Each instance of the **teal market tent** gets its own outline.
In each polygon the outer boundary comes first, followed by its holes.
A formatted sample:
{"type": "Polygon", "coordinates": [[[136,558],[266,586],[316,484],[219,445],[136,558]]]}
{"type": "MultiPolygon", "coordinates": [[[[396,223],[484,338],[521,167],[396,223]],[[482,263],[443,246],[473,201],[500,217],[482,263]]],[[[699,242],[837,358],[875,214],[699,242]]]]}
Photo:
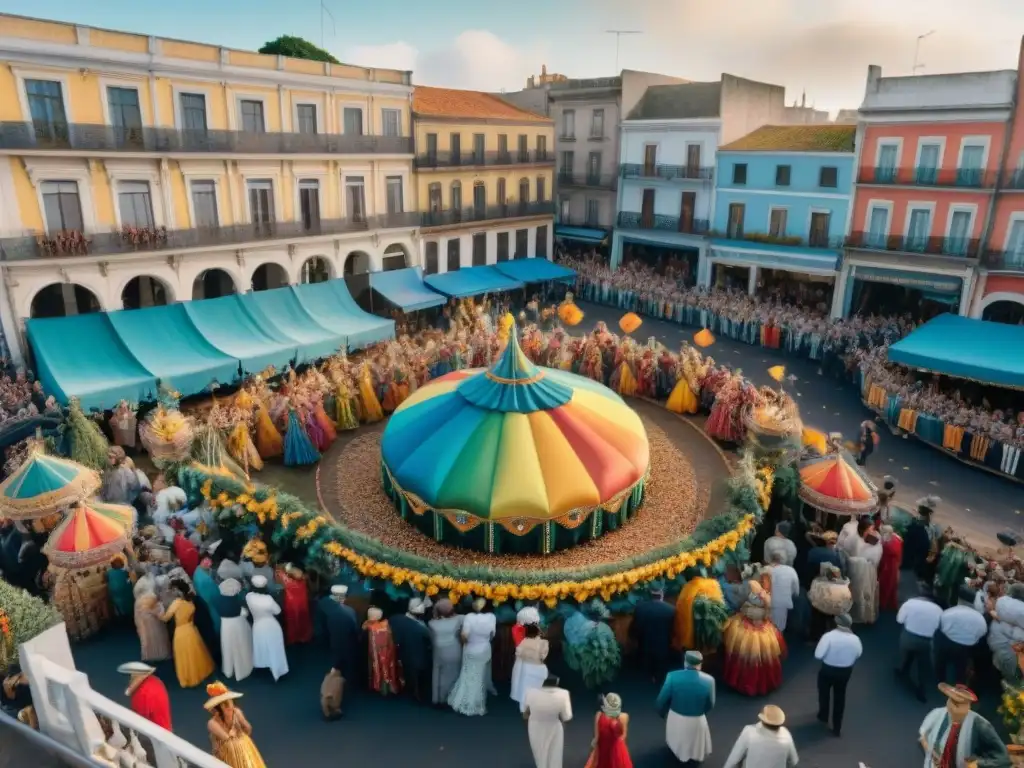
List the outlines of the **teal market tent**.
{"type": "Polygon", "coordinates": [[[126,348],[104,312],[57,318],[29,319],[26,323],[26,333],[35,357],[36,374],[45,391],[66,406],[71,397],[77,397],[85,410],[113,408],[121,399],[138,402],[156,397],[157,377],[143,366],[126,348]]]}
{"type": "Polygon", "coordinates": [[[449,297],[462,298],[524,288],[523,283],[505,275],[492,266],[476,266],[428,276],[423,280],[430,288],[449,297]]]}
{"type": "Polygon", "coordinates": [[[293,286],[250,293],[242,296],[241,301],[246,310],[261,327],[274,329],[276,334],[293,339],[297,345],[298,353],[297,363],[308,363],[336,354],[346,343],[345,336],[318,323],[302,303],[293,286]]]}
{"type": "Polygon", "coordinates": [[[493,268],[510,278],[525,283],[535,283],[551,281],[574,282],[576,278],[576,271],[572,269],[556,264],[544,258],[535,257],[496,263],[493,268]]]}
{"type": "Polygon", "coordinates": [[[999,323],[968,318],[944,313],[934,318],[888,349],[888,359],[892,362],[918,369],[993,385],[1024,389],[1024,326],[999,323]]]}
{"type": "Polygon", "coordinates": [[[238,378],[239,360],[215,348],[192,323],[182,303],[134,310],[125,310],[108,313],[109,321],[124,345],[139,362],[162,383],[182,392],[195,393],[205,391],[215,379],[219,384],[228,384],[238,378]]]}
{"type": "Polygon", "coordinates": [[[297,357],[297,342],[273,327],[262,327],[246,309],[239,295],[231,295],[218,298],[183,303],[184,308],[195,327],[215,348],[239,361],[244,372],[250,374],[258,373],[269,366],[281,370],[297,357]]]}
{"type": "Polygon", "coordinates": [[[317,322],[328,329],[345,336],[349,349],[359,349],[381,341],[394,338],[394,321],[374,316],[362,310],[352,298],[343,278],[319,283],[305,284],[294,287],[299,300],[317,322]]]}
{"type": "Polygon", "coordinates": [[[419,266],[370,274],[370,287],[388,301],[405,312],[417,311],[443,305],[446,301],[445,297],[432,290],[424,284],[419,266]]]}

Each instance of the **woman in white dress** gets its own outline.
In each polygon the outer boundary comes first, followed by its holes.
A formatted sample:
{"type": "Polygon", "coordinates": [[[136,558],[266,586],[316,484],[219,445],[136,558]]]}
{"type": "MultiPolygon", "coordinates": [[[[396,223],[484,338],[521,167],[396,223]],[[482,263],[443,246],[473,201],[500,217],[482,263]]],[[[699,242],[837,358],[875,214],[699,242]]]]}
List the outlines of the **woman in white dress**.
{"type": "Polygon", "coordinates": [[[462,636],[464,643],[462,662],[459,676],[448,697],[448,704],[458,713],[469,716],[481,716],[486,714],[486,700],[490,685],[489,666],[491,658],[491,643],[496,631],[496,620],[494,614],[482,613],[487,601],[479,597],[473,604],[474,613],[465,617],[462,629],[462,636]]]}
{"type": "Polygon", "coordinates": [[[253,666],[258,669],[269,669],[276,681],[289,671],[282,628],[276,617],[282,610],[272,596],[267,593],[267,580],[264,576],[257,574],[251,580],[253,590],[246,597],[246,604],[253,619],[253,666]]]}
{"type": "Polygon", "coordinates": [[[220,634],[223,672],[226,677],[241,681],[250,675],[253,669],[253,632],[248,620],[248,614],[241,595],[242,585],[237,579],[227,579],[219,585],[218,612],[221,618],[221,630],[220,634]]]}
{"type": "Polygon", "coordinates": [[[872,527],[864,533],[864,538],[857,537],[854,541],[853,553],[848,560],[850,587],[853,598],[853,605],[849,614],[855,623],[874,624],[878,617],[878,566],[881,562],[882,548],[878,534],[872,527]]]}
{"type": "Polygon", "coordinates": [[[512,673],[511,699],[520,704],[520,710],[525,712],[525,701],[527,692],[534,688],[540,688],[549,675],[545,662],[549,649],[549,642],[541,637],[539,624],[526,624],[525,629],[525,637],[516,648],[516,659],[512,673]]]}
{"type": "Polygon", "coordinates": [[[528,691],[525,700],[524,716],[528,723],[528,731],[531,748],[537,768],[563,768],[564,731],[563,724],[572,719],[572,708],[568,691],[559,687],[559,678],[550,675],[543,683],[541,687],[528,691]]]}

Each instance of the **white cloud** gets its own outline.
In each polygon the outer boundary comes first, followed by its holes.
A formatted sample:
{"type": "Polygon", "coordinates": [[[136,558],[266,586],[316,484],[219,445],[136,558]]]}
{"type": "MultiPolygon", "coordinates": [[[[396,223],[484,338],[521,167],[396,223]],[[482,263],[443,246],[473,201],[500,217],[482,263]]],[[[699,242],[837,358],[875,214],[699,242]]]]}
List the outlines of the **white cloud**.
{"type": "Polygon", "coordinates": [[[360,66],[385,69],[393,69],[407,71],[415,69],[418,53],[417,49],[408,43],[401,41],[377,46],[357,46],[348,50],[341,60],[347,63],[360,66]]]}

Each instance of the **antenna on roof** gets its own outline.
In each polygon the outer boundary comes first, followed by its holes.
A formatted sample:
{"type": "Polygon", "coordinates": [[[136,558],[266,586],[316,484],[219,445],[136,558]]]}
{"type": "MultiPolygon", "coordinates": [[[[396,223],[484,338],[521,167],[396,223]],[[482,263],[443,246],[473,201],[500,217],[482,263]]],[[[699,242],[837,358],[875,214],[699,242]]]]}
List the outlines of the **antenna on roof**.
{"type": "Polygon", "coordinates": [[[923,63],[919,63],[919,54],[921,42],[925,39],[934,34],[936,30],[934,29],[926,33],[917,36],[915,46],[914,60],[912,70],[912,75],[917,75],[919,70],[923,69],[926,65],[923,63]]]}
{"type": "Polygon", "coordinates": [[[621,37],[623,35],[635,35],[642,34],[642,31],[632,30],[607,30],[606,33],[616,35],[615,71],[616,75],[620,72],[619,67],[619,53],[621,37]]]}
{"type": "Polygon", "coordinates": [[[324,33],[325,35],[325,15],[330,18],[332,25],[332,34],[336,37],[336,24],[333,15],[325,5],[324,0],[320,0],[321,20],[321,48],[324,48],[325,44],[324,33]]]}

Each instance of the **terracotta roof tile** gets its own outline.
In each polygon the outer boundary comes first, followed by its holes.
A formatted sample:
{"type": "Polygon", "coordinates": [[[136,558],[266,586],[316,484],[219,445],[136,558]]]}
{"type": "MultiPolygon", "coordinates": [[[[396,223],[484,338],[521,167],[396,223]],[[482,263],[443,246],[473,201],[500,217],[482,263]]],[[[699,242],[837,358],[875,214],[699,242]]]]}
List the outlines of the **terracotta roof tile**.
{"type": "Polygon", "coordinates": [[[854,152],[856,125],[843,125],[827,124],[825,125],[806,125],[788,126],[766,125],[739,139],[720,147],[720,151],[785,151],[854,152]]]}
{"type": "Polygon", "coordinates": [[[532,122],[551,123],[550,118],[517,107],[491,94],[473,91],[422,86],[415,86],[413,97],[413,112],[420,117],[483,119],[495,119],[532,122]]]}

